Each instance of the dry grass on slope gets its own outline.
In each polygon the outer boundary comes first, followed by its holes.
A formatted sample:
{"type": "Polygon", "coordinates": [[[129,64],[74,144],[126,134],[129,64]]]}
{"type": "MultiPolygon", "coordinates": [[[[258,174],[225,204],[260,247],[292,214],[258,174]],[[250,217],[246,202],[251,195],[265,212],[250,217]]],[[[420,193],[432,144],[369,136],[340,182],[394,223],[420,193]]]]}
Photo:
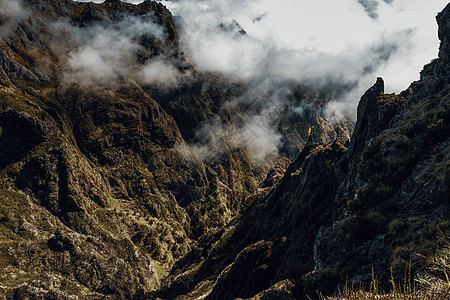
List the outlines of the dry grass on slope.
{"type": "Polygon", "coordinates": [[[391,275],[391,292],[386,292],[379,289],[380,285],[374,275],[371,284],[368,290],[362,286],[358,288],[351,286],[347,283],[343,292],[336,296],[330,297],[320,296],[320,300],[339,300],[343,299],[354,300],[372,299],[381,300],[445,300],[450,299],[450,280],[449,276],[450,268],[450,246],[447,247],[437,252],[435,256],[427,259],[429,263],[429,267],[425,273],[418,275],[415,279],[411,279],[411,267],[406,270],[404,278],[402,282],[395,282],[393,275],[391,275]]]}

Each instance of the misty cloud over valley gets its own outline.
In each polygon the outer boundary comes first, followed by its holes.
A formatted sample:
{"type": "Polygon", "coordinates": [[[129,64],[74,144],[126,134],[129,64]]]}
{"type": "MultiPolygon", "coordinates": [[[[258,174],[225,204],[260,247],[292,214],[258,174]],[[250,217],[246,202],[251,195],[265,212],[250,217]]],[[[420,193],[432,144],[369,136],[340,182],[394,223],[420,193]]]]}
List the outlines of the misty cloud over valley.
{"type": "MultiPolygon", "coordinates": [[[[124,80],[150,85],[163,92],[195,81],[190,64],[199,72],[219,74],[227,84],[240,86],[240,91],[232,96],[215,118],[200,124],[193,140],[179,147],[184,156],[209,160],[217,158],[222,152],[235,148],[243,148],[258,160],[284,147],[287,141],[282,132],[300,130],[296,132],[299,148],[307,133],[280,121],[284,118],[297,118],[305,126],[317,123],[324,133],[335,125],[346,127],[338,122],[353,118],[357,102],[364,91],[373,84],[377,75],[385,77],[388,90],[399,92],[413,79],[402,75],[407,73],[419,75],[420,67],[411,72],[410,59],[423,52],[423,29],[417,24],[392,22],[401,16],[401,9],[407,6],[404,1],[378,0],[345,1],[339,5],[328,3],[329,7],[319,4],[297,4],[289,0],[273,3],[266,1],[223,1],[219,0],[201,1],[182,0],[178,1],[161,1],[175,14],[180,30],[180,56],[170,52],[151,55],[142,61],[136,59],[145,49],[139,41],[143,35],[163,44],[168,37],[150,16],[128,17],[107,25],[93,25],[85,29],[62,22],[54,25],[56,29],[68,31],[78,46],[69,52],[64,78],[67,83],[90,87],[98,85],[108,85],[124,80]],[[221,112],[233,110],[241,120],[227,125],[221,117],[221,112]],[[326,122],[318,124],[320,118],[326,122]]],[[[436,11],[442,7],[442,1],[433,1],[436,11]]],[[[429,61],[415,61],[418,67],[429,61]]],[[[437,43],[437,37],[428,37],[433,43],[437,43]]],[[[415,9],[421,5],[417,3],[411,4],[415,9]]],[[[135,4],[142,1],[127,1],[135,4]]],[[[342,138],[348,138],[348,131],[342,138]]]]}
{"type": "Polygon", "coordinates": [[[76,48],[68,52],[67,68],[64,74],[67,84],[78,84],[84,87],[95,87],[99,85],[110,85],[124,78],[136,80],[143,84],[151,84],[164,87],[177,85],[183,76],[174,65],[171,58],[165,55],[156,56],[142,64],[137,61],[137,55],[145,50],[139,39],[147,38],[150,42],[164,42],[167,37],[160,26],[154,23],[150,16],[126,17],[117,22],[112,22],[107,25],[94,23],[91,27],[81,28],[63,21],[53,24],[54,28],[62,34],[69,34],[76,48]]]}
{"type": "Polygon", "coordinates": [[[10,20],[19,21],[23,20],[30,12],[25,9],[22,5],[22,0],[3,0],[0,4],[0,37],[4,35],[10,34],[12,29],[8,21],[10,20]]]}

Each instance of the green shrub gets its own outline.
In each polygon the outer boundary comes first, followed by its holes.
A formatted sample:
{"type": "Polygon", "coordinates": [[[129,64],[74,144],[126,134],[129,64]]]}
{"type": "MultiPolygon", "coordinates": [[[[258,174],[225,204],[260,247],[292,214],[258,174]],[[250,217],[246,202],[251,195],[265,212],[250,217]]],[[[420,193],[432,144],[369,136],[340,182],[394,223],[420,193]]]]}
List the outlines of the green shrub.
{"type": "Polygon", "coordinates": [[[403,220],[398,219],[394,219],[389,225],[389,229],[390,233],[395,237],[393,238],[401,238],[405,233],[405,231],[409,228],[408,223],[403,220]]]}
{"type": "Polygon", "coordinates": [[[356,247],[369,240],[373,238],[378,234],[383,233],[386,229],[386,217],[382,214],[378,212],[374,211],[370,211],[365,214],[359,215],[355,215],[351,218],[345,221],[342,226],[342,233],[344,234],[344,238],[349,248],[356,247]]]}
{"type": "Polygon", "coordinates": [[[303,284],[304,284],[306,294],[311,297],[314,297],[319,292],[328,295],[334,293],[336,284],[341,280],[339,273],[336,269],[329,268],[321,271],[321,272],[308,275],[304,280],[303,284]]]}
{"type": "MultiPolygon", "coordinates": [[[[411,268],[411,263],[407,264],[403,268],[401,277],[396,278],[391,268],[390,287],[390,291],[386,292],[380,288],[380,283],[372,273],[372,281],[369,288],[349,286],[347,282],[343,291],[332,297],[322,296],[321,290],[318,290],[319,299],[324,300],[328,300],[332,299],[339,300],[343,299],[356,300],[376,299],[379,300],[402,300],[406,299],[413,300],[448,300],[450,295],[450,281],[449,277],[450,267],[450,248],[447,247],[437,252],[430,260],[431,265],[428,267],[427,272],[423,273],[415,278],[413,278],[413,271],[411,268]]],[[[399,256],[402,256],[410,250],[402,248],[396,251],[399,256]]]]}
{"type": "Polygon", "coordinates": [[[396,93],[388,94],[380,93],[378,97],[377,98],[377,103],[379,107],[383,107],[386,106],[390,107],[394,107],[398,106],[405,101],[405,100],[404,96],[407,95],[403,92],[399,95],[394,94],[396,93]]]}

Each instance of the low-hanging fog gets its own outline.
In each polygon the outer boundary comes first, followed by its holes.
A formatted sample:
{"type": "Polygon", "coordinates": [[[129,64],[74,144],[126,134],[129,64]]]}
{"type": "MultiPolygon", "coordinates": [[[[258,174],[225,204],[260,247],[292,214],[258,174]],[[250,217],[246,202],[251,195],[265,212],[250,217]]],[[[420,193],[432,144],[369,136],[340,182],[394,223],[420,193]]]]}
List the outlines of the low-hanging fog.
{"type": "MultiPolygon", "coordinates": [[[[326,89],[330,86],[341,87],[340,92],[330,93],[323,109],[329,118],[354,117],[359,98],[375,81],[379,75],[385,79],[387,92],[398,92],[407,88],[412,81],[417,80],[422,66],[437,56],[438,42],[435,15],[448,3],[443,0],[331,0],[309,1],[287,0],[207,0],[203,1],[187,0],[162,1],[179,18],[181,47],[187,59],[200,71],[215,72],[234,82],[245,82],[249,90],[226,105],[257,102],[259,110],[246,113],[246,122],[238,127],[230,127],[214,119],[199,128],[197,134],[197,143],[181,147],[183,153],[194,153],[201,159],[212,159],[232,145],[246,149],[255,157],[260,159],[280,148],[279,118],[288,107],[301,118],[303,110],[315,99],[302,99],[291,102],[296,84],[309,87],[314,90],[326,89]]],[[[190,74],[181,74],[168,57],[162,56],[151,59],[137,69],[130,70],[130,61],[139,47],[132,39],[131,31],[136,34],[146,32],[161,40],[165,38],[156,24],[140,20],[127,19],[118,24],[81,30],[75,29],[83,44],[70,53],[68,77],[87,84],[98,83],[133,74],[144,83],[175,86],[190,74]]],[[[143,1],[125,1],[136,4],[143,1]]]]}
{"type": "Polygon", "coordinates": [[[202,1],[182,0],[180,1],[162,1],[172,10],[183,17],[185,28],[184,42],[197,66],[207,70],[216,70],[239,77],[264,76],[270,75],[298,80],[313,80],[320,83],[332,79],[359,82],[355,92],[348,100],[355,105],[359,95],[379,76],[385,78],[387,90],[398,92],[408,87],[411,82],[417,79],[422,66],[437,56],[438,42],[435,15],[447,4],[446,0],[387,0],[383,1],[371,0],[349,0],[335,1],[331,0],[311,1],[282,0],[278,1],[263,0],[226,1],[220,0],[202,1]],[[247,38],[236,39],[234,34],[228,34],[211,29],[219,23],[230,24],[234,19],[247,33],[247,38]]]}
{"type": "Polygon", "coordinates": [[[22,0],[1,0],[0,5],[0,37],[10,34],[12,29],[9,20],[18,21],[23,20],[30,12],[25,9],[22,5],[22,0]]]}

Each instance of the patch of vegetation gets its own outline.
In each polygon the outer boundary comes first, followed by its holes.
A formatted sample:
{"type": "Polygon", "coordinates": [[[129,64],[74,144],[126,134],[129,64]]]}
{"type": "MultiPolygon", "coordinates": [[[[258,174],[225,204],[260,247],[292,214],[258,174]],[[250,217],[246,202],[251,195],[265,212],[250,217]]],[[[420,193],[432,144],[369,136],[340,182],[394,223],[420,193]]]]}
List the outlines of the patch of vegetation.
{"type": "Polygon", "coordinates": [[[391,272],[390,283],[390,291],[381,290],[379,281],[372,272],[372,281],[369,287],[361,287],[350,286],[347,282],[343,291],[334,296],[329,297],[323,296],[319,293],[319,299],[324,300],[329,300],[333,299],[338,300],[342,299],[359,300],[367,299],[396,300],[410,299],[413,300],[445,300],[449,299],[450,293],[450,281],[449,277],[450,267],[450,248],[446,246],[428,259],[429,264],[426,271],[413,278],[413,273],[411,269],[411,263],[407,264],[403,271],[403,279],[396,280],[393,272],[391,272]]]}
{"type": "MultiPolygon", "coordinates": [[[[322,271],[318,273],[311,273],[307,275],[302,283],[305,288],[306,286],[304,293],[307,295],[315,295],[319,291],[323,293],[328,295],[334,293],[335,289],[335,284],[340,278],[339,272],[335,269],[329,268],[322,271]]],[[[298,291],[300,296],[304,291],[298,291]]]]}
{"type": "Polygon", "coordinates": [[[160,283],[168,274],[168,272],[166,268],[161,264],[158,261],[152,260],[153,267],[154,267],[157,279],[160,283]]]}
{"type": "Polygon", "coordinates": [[[379,107],[386,107],[384,106],[393,107],[397,107],[406,101],[406,98],[412,93],[412,89],[407,89],[398,95],[394,93],[390,94],[380,93],[377,98],[377,103],[379,107]]]}
{"type": "MultiPolygon", "coordinates": [[[[450,107],[448,103],[448,96],[439,95],[428,97],[407,111],[404,115],[403,119],[399,121],[395,129],[383,132],[371,141],[362,154],[361,176],[366,183],[356,193],[356,197],[348,202],[350,209],[355,212],[369,208],[375,210],[391,213],[395,213],[395,194],[403,182],[411,173],[421,158],[433,147],[443,140],[448,137],[449,128],[450,107]]],[[[404,101],[401,95],[379,95],[379,102],[389,105],[404,101]]]]}
{"type": "Polygon", "coordinates": [[[351,218],[347,219],[343,224],[341,234],[347,249],[353,249],[357,247],[367,241],[373,239],[376,235],[381,233],[385,231],[386,222],[386,218],[387,217],[376,211],[370,211],[370,210],[360,215],[355,215],[351,218]]]}

